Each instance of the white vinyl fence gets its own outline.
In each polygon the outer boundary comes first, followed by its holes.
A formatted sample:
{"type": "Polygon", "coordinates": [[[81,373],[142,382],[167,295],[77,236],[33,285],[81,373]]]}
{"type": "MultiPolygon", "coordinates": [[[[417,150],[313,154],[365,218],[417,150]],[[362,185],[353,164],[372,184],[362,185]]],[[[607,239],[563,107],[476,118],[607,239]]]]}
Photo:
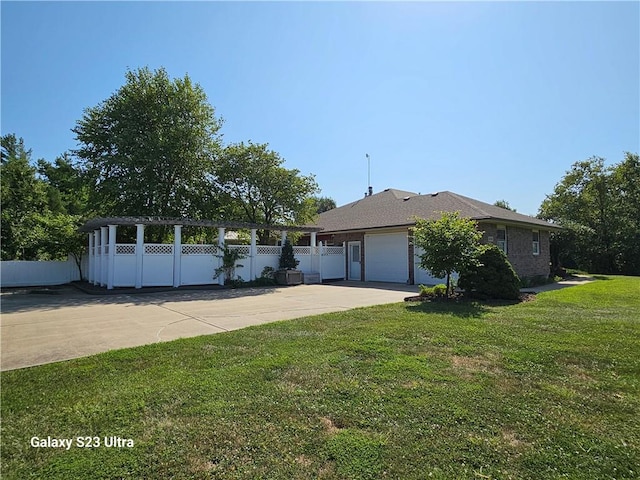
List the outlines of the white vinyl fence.
{"type": "MultiPolygon", "coordinates": [[[[203,285],[221,283],[222,279],[214,277],[215,269],[221,266],[221,259],[215,254],[218,250],[216,245],[191,244],[142,244],[140,253],[136,244],[115,244],[114,252],[109,251],[110,245],[92,247],[90,251],[88,280],[93,283],[111,287],[203,285]]],[[[321,245],[316,247],[304,246],[293,247],[295,257],[299,262],[298,269],[307,274],[319,274],[320,279],[343,279],[345,274],[344,247],[326,247],[321,245]]],[[[233,245],[229,248],[239,251],[244,258],[238,261],[234,278],[241,278],[246,281],[260,277],[266,266],[277,270],[282,247],[278,246],[256,245],[253,256],[250,245],[233,245]]]]}
{"type": "MultiPolygon", "coordinates": [[[[106,286],[112,273],[112,287],[135,287],[139,276],[140,286],[205,285],[219,283],[219,279],[214,279],[214,270],[221,265],[221,260],[215,256],[218,248],[214,245],[181,244],[176,253],[174,244],[143,244],[140,256],[136,250],[137,244],[115,244],[114,252],[109,252],[109,245],[92,247],[91,255],[83,258],[83,275],[89,282],[106,286]]],[[[81,279],[75,261],[71,258],[66,261],[9,261],[1,262],[0,286],[5,287],[60,285],[81,279]]],[[[318,246],[314,247],[296,246],[293,253],[299,262],[298,268],[305,273],[320,273],[320,280],[345,278],[344,247],[332,247],[318,246]]],[[[260,276],[266,266],[277,270],[281,250],[280,246],[257,245],[255,256],[250,256],[250,245],[238,245],[230,247],[239,250],[245,258],[238,262],[235,275],[247,281],[260,276]]]]}
{"type": "MultiPolygon", "coordinates": [[[[4,261],[0,262],[0,286],[5,287],[42,286],[46,286],[66,284],[73,281],[80,280],[80,274],[75,261],[71,257],[66,261],[4,261]]],[[[88,257],[84,257],[82,261],[83,273],[86,277],[88,268],[88,257]]]]}

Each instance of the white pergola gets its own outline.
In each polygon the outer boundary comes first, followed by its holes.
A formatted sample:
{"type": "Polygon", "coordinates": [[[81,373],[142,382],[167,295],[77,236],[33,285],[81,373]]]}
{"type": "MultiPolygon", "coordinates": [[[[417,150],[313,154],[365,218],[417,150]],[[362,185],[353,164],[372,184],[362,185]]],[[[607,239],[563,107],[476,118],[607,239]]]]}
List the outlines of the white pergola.
{"type": "MultiPolygon", "coordinates": [[[[111,289],[115,286],[133,286],[138,289],[153,283],[151,275],[161,267],[153,267],[153,262],[163,262],[164,282],[169,283],[166,274],[172,256],[172,286],[177,287],[184,284],[182,276],[182,259],[187,254],[199,253],[198,247],[210,247],[201,250],[203,254],[213,252],[213,246],[191,245],[182,245],[182,227],[187,226],[217,228],[218,232],[217,247],[223,247],[226,230],[251,230],[251,241],[247,251],[249,262],[249,279],[253,280],[259,275],[257,260],[259,255],[257,241],[257,230],[268,230],[281,232],[282,243],[286,240],[287,232],[302,232],[309,233],[311,238],[311,247],[295,247],[309,249],[309,255],[319,254],[316,243],[316,234],[322,228],[310,226],[295,226],[265,225],[240,222],[228,222],[208,220],[198,220],[181,218],[177,219],[154,217],[111,217],[109,218],[97,218],[87,221],[79,230],[88,234],[89,257],[89,281],[97,285],[101,285],[111,289]],[[151,225],[174,226],[174,244],[144,244],[144,228],[151,225]],[[116,244],[116,235],[118,226],[136,226],[136,244],[116,244]],[[145,266],[144,259],[149,257],[145,266]]],[[[224,279],[221,275],[218,279],[219,284],[224,285],[224,279]]],[[[204,283],[215,283],[211,281],[204,283]]]]}

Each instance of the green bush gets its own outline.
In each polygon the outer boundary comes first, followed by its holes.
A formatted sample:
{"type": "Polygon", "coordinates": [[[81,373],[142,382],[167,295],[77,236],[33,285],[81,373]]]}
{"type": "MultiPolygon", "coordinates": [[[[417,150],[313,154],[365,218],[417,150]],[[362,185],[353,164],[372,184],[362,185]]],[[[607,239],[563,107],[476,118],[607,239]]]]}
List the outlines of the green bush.
{"type": "Polygon", "coordinates": [[[256,286],[260,287],[269,286],[273,286],[277,284],[273,278],[261,277],[257,277],[253,282],[249,282],[251,287],[252,286],[256,286]]]}
{"type": "Polygon", "coordinates": [[[222,246],[216,246],[217,252],[214,256],[222,260],[222,265],[215,269],[213,278],[215,279],[224,274],[224,284],[234,286],[235,280],[239,280],[241,284],[243,280],[239,277],[236,279],[234,277],[236,268],[243,267],[243,265],[236,262],[247,257],[243,256],[237,249],[233,249],[226,243],[222,246]]]}
{"type": "Polygon", "coordinates": [[[274,268],[269,266],[265,266],[262,271],[260,277],[261,278],[270,279],[274,279],[275,270],[274,268]]]}
{"type": "Polygon", "coordinates": [[[437,297],[445,297],[447,293],[447,288],[445,284],[439,284],[433,287],[433,294],[437,297]]]}
{"type": "Polygon", "coordinates": [[[504,299],[516,299],[519,297],[520,281],[504,253],[496,245],[482,245],[479,250],[478,265],[468,267],[465,271],[461,272],[458,283],[459,287],[469,294],[487,298],[504,299]]]}
{"type": "Polygon", "coordinates": [[[225,286],[235,289],[237,288],[241,288],[245,287],[247,282],[245,282],[239,275],[238,277],[230,279],[225,279],[225,286]]]}
{"type": "Polygon", "coordinates": [[[446,289],[447,291],[446,285],[442,284],[437,285],[432,287],[428,287],[421,284],[419,287],[419,296],[426,297],[434,297],[441,298],[446,296],[446,289]]]}
{"type": "Polygon", "coordinates": [[[433,295],[433,287],[429,287],[422,284],[420,284],[419,287],[419,296],[425,297],[433,295]]]}
{"type": "Polygon", "coordinates": [[[274,268],[269,266],[265,266],[262,271],[260,277],[257,277],[252,283],[256,286],[272,286],[276,284],[274,276],[275,272],[274,268]]]}
{"type": "Polygon", "coordinates": [[[282,247],[281,255],[279,261],[279,269],[296,269],[299,263],[299,261],[295,258],[294,254],[293,247],[288,238],[284,243],[282,247]]]}

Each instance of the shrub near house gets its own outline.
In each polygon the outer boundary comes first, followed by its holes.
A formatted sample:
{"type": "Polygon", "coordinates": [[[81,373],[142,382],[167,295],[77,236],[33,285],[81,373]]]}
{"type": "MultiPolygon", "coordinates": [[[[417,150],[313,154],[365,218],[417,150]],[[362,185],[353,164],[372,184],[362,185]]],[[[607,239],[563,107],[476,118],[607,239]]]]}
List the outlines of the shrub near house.
{"type": "Polygon", "coordinates": [[[520,280],[502,250],[495,245],[481,245],[478,250],[478,263],[469,265],[466,269],[461,272],[458,282],[458,286],[469,294],[481,297],[500,299],[515,299],[519,297],[520,280]]]}

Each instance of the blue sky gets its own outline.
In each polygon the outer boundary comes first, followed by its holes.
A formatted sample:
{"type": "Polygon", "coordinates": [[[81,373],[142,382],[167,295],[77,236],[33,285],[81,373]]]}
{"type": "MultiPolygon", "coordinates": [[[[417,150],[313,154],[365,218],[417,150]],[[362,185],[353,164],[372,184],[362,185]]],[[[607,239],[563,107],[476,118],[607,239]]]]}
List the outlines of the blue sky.
{"type": "Polygon", "coordinates": [[[339,205],[361,198],[367,187],[367,152],[371,159],[371,182],[376,192],[389,187],[424,193],[447,190],[488,202],[505,199],[520,212],[532,215],[572,163],[595,155],[605,157],[609,164],[621,161],[625,151],[640,151],[640,2],[454,2],[448,3],[318,2],[314,3],[266,2],[148,2],[62,3],[1,1],[1,90],[1,131],[23,137],[34,158],[50,159],[77,146],[71,130],[86,108],[99,104],[123,85],[126,69],[165,67],[171,77],[189,76],[203,87],[216,111],[225,121],[222,131],[226,143],[248,140],[268,143],[285,158],[287,167],[315,174],[323,195],[333,197],[339,205]]]}

